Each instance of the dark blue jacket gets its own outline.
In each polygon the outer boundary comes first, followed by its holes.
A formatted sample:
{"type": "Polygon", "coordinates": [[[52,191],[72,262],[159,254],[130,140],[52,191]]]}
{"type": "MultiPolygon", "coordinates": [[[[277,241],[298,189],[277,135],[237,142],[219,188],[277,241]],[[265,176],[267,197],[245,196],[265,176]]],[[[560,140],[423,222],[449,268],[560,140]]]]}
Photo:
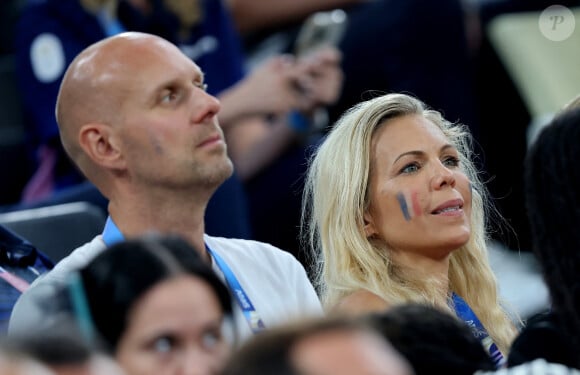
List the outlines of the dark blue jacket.
{"type": "MultiPolygon", "coordinates": [[[[43,254],[27,241],[20,237],[0,224],[0,272],[5,272],[22,280],[28,283],[32,283],[38,276],[53,268],[53,263],[43,254]]],[[[16,301],[21,296],[21,291],[3,278],[0,278],[0,335],[6,334],[8,323],[12,309],[16,301]]]]}

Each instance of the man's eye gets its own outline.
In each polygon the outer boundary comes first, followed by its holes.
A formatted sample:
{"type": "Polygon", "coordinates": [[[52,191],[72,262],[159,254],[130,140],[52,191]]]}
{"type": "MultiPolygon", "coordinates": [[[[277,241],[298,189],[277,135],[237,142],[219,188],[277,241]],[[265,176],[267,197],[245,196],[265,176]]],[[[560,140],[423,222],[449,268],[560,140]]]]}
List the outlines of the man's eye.
{"type": "Polygon", "coordinates": [[[201,83],[197,82],[199,83],[194,83],[194,85],[204,91],[207,91],[208,85],[205,83],[201,83]]]}
{"type": "Polygon", "coordinates": [[[162,97],[161,101],[164,103],[169,103],[175,100],[177,96],[174,92],[169,92],[162,96],[162,97]]]}

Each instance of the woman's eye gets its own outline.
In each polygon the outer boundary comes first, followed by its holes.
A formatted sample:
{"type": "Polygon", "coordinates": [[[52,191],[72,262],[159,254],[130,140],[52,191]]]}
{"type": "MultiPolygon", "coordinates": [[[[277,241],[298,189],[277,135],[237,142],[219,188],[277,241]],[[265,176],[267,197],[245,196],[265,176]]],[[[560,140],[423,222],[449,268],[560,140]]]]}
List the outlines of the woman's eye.
{"type": "Polygon", "coordinates": [[[222,340],[222,336],[220,332],[219,331],[215,331],[211,331],[205,332],[202,337],[202,343],[204,348],[208,349],[212,349],[216,347],[222,340]]]}
{"type": "Polygon", "coordinates": [[[154,350],[155,351],[159,353],[167,353],[171,351],[174,345],[174,340],[169,337],[162,337],[158,338],[154,341],[152,346],[154,350]]]}
{"type": "Polygon", "coordinates": [[[415,172],[419,170],[419,165],[416,163],[412,163],[405,165],[400,171],[400,173],[402,173],[406,174],[415,172]]]}
{"type": "Polygon", "coordinates": [[[443,160],[443,163],[446,167],[451,168],[458,167],[460,163],[460,160],[456,157],[452,156],[454,157],[448,157],[443,160]]]}

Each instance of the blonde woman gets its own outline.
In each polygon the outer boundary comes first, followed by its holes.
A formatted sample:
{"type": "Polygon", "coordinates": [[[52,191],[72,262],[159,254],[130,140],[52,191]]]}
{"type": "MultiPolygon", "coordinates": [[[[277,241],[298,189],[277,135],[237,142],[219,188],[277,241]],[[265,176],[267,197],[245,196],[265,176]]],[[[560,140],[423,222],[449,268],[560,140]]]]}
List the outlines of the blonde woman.
{"type": "Polygon", "coordinates": [[[314,277],[326,309],[335,312],[359,314],[383,310],[395,305],[411,302],[426,303],[454,313],[472,325],[476,334],[483,342],[497,364],[501,365],[516,331],[509,317],[499,303],[496,281],[488,262],[485,219],[489,206],[486,200],[485,190],[471,161],[469,133],[462,127],[453,125],[415,98],[400,94],[388,94],[356,105],[339,120],[311,160],[304,197],[303,231],[315,260],[314,277]]]}

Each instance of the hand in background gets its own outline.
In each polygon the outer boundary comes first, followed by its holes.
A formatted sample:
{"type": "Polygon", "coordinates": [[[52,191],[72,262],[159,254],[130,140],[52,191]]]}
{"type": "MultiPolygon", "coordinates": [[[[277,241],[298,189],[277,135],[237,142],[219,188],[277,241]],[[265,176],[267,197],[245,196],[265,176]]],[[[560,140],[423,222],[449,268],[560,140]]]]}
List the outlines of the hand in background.
{"type": "Polygon", "coordinates": [[[333,47],[328,46],[297,60],[300,72],[298,83],[309,102],[309,110],[313,110],[317,107],[333,104],[338,100],[341,90],[344,77],[340,65],[342,57],[340,51],[333,47]]]}
{"type": "Polygon", "coordinates": [[[311,105],[311,101],[309,97],[305,97],[303,93],[299,88],[297,83],[301,81],[304,68],[299,65],[294,57],[290,55],[280,55],[268,59],[254,69],[244,81],[244,92],[246,93],[245,102],[246,100],[248,108],[256,108],[257,113],[277,115],[285,113],[291,110],[305,110],[311,105]]]}

